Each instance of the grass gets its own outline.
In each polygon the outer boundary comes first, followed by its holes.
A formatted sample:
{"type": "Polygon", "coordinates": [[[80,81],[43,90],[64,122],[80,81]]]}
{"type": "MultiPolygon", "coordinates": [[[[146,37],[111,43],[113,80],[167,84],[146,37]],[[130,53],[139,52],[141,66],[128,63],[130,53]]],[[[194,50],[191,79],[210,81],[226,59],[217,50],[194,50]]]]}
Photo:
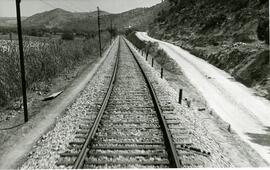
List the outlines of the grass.
{"type": "Polygon", "coordinates": [[[131,32],[126,36],[129,41],[133,43],[132,44],[138,48],[138,49],[142,50],[146,49],[147,45],[147,43],[146,43],[143,41],[142,41],[136,36],[134,31],[131,32]]]}
{"type": "Polygon", "coordinates": [[[135,32],[131,32],[127,37],[128,40],[135,46],[139,49],[144,51],[154,57],[154,60],[162,67],[168,71],[169,71],[175,74],[181,74],[181,70],[177,63],[171,58],[170,58],[164,50],[160,49],[157,43],[147,42],[141,40],[136,36],[135,32]]]}
{"type": "MultiPolygon", "coordinates": [[[[81,40],[77,39],[72,41],[54,40],[28,41],[24,41],[24,46],[25,66],[26,72],[27,90],[31,89],[38,82],[43,82],[47,83],[53,78],[68,70],[71,70],[80,65],[83,64],[92,57],[92,58],[98,56],[98,40],[96,36],[94,38],[86,40],[81,40]]],[[[21,84],[20,67],[19,52],[18,48],[17,41],[2,41],[0,45],[0,106],[5,106],[11,100],[17,97],[21,97],[21,84]]],[[[110,37],[108,33],[102,33],[102,42],[109,42],[109,37],[110,37]]],[[[103,43],[103,48],[105,47],[105,43],[103,43]]]]}

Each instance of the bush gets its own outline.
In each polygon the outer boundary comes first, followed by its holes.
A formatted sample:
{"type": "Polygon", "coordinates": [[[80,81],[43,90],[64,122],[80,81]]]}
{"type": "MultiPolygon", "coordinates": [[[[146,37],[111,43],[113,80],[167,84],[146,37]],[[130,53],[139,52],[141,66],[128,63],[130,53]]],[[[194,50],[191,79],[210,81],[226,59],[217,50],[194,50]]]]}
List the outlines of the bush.
{"type": "Polygon", "coordinates": [[[146,47],[146,43],[145,42],[140,40],[135,34],[137,32],[132,31],[134,32],[129,32],[128,36],[127,34],[127,39],[136,47],[139,49],[145,49],[146,47]]]}
{"type": "MultiPolygon", "coordinates": [[[[27,90],[31,89],[37,82],[43,82],[48,83],[50,79],[54,78],[62,73],[67,72],[64,70],[71,70],[77,66],[86,63],[90,56],[98,56],[99,45],[95,42],[99,41],[97,36],[89,40],[77,40],[69,41],[55,40],[47,41],[49,40],[39,41],[24,41],[24,45],[25,65],[26,72],[27,90]]],[[[20,65],[18,46],[16,41],[11,42],[9,41],[2,42],[0,48],[0,106],[4,106],[13,98],[21,96],[21,88],[20,65]]],[[[110,37],[108,33],[104,32],[101,36],[103,42],[108,42],[110,37]]],[[[106,44],[104,43],[102,45],[103,50],[106,44]]]]}
{"type": "Polygon", "coordinates": [[[260,4],[261,5],[266,3],[270,1],[268,0],[259,0],[260,4]]]}
{"type": "Polygon", "coordinates": [[[62,40],[74,40],[74,36],[73,33],[69,32],[66,32],[62,34],[62,40]]]}
{"type": "Polygon", "coordinates": [[[213,29],[213,28],[221,26],[226,20],[227,18],[225,14],[218,14],[220,15],[211,16],[207,18],[205,22],[205,26],[202,28],[202,32],[204,31],[213,29]]]}
{"type": "Polygon", "coordinates": [[[249,0],[231,0],[232,7],[232,11],[236,11],[242,9],[242,8],[246,8],[249,4],[249,0]]]}
{"type": "Polygon", "coordinates": [[[194,6],[196,4],[196,0],[169,0],[169,1],[171,5],[177,7],[175,8],[180,9],[190,6],[194,6]]]}
{"type": "Polygon", "coordinates": [[[153,45],[152,47],[154,52],[151,53],[152,56],[154,56],[155,60],[162,67],[170,72],[174,73],[175,74],[181,74],[181,69],[175,61],[170,57],[169,57],[165,51],[161,49],[158,49],[158,45],[153,45]]]}
{"type": "Polygon", "coordinates": [[[249,33],[242,33],[240,34],[236,35],[238,34],[234,35],[234,42],[239,42],[250,43],[255,41],[256,40],[251,39],[249,33]]]}
{"type": "Polygon", "coordinates": [[[268,45],[269,43],[269,19],[267,18],[260,18],[259,23],[257,29],[257,35],[259,39],[260,40],[265,41],[268,45]]]}
{"type": "Polygon", "coordinates": [[[135,32],[131,32],[127,37],[128,40],[135,46],[140,49],[143,49],[147,53],[154,57],[156,62],[158,63],[165,69],[176,74],[180,74],[181,73],[180,69],[181,70],[174,60],[169,57],[165,51],[158,48],[158,44],[156,43],[149,42],[145,42],[139,39],[135,34],[135,32]]]}

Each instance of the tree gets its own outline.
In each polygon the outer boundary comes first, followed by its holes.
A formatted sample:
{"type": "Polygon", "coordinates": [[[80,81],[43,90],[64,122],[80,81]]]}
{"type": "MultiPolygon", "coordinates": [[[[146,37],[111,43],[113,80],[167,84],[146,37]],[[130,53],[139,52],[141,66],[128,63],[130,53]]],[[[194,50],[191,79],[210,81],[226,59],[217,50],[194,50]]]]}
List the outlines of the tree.
{"type": "Polygon", "coordinates": [[[73,33],[69,32],[66,32],[62,34],[62,39],[65,40],[74,40],[74,36],[73,33]]]}

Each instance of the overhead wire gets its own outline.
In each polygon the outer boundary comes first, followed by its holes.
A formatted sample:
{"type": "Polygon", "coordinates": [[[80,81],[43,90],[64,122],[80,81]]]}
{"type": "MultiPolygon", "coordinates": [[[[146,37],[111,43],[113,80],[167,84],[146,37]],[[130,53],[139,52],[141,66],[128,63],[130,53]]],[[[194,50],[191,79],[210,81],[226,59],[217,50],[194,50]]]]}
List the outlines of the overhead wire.
{"type": "Polygon", "coordinates": [[[86,10],[77,5],[71,1],[69,0],[65,0],[65,2],[61,1],[62,0],[49,1],[49,2],[46,0],[37,0],[49,7],[54,9],[55,8],[63,8],[69,10],[67,11],[76,12],[86,12],[89,10],[86,10]],[[55,3],[52,3],[53,2],[55,3]]]}
{"type": "Polygon", "coordinates": [[[86,10],[82,8],[79,6],[78,7],[76,3],[72,3],[75,1],[67,0],[66,1],[66,2],[73,6],[77,9],[79,9],[79,11],[84,12],[89,10],[86,10]]]}
{"type": "Polygon", "coordinates": [[[60,3],[60,1],[55,1],[53,2],[57,2],[58,5],[47,2],[49,1],[43,0],[38,0],[42,3],[45,4],[50,7],[55,8],[60,8],[64,6],[65,9],[66,7],[66,9],[71,11],[74,12],[79,12],[73,8],[74,7],[69,6],[66,4],[60,3]]]}
{"type": "Polygon", "coordinates": [[[53,5],[45,1],[41,0],[38,0],[44,4],[47,4],[45,5],[49,6],[53,8],[58,8],[53,5]]]}
{"type": "MultiPolygon", "coordinates": [[[[75,9],[73,8],[75,7],[71,7],[65,3],[60,2],[62,1],[56,0],[58,1],[54,1],[57,2],[59,4],[61,5],[59,6],[64,6],[64,7],[72,12],[79,12],[75,9]]],[[[67,2],[66,0],[65,2],[67,2]]]]}
{"type": "MultiPolygon", "coordinates": [[[[61,3],[64,1],[56,0],[52,2],[56,2],[58,5],[50,3],[53,1],[49,1],[49,2],[45,0],[38,0],[42,3],[54,9],[56,8],[60,8],[64,6],[64,8],[73,11],[71,12],[86,11],[88,10],[84,10],[80,7],[81,8],[77,8],[78,6],[74,5],[74,3],[70,2],[72,1],[66,0],[65,2],[67,3],[63,4],[65,3],[61,3]],[[75,6],[76,6],[77,9],[74,9],[75,6]]],[[[101,20],[101,25],[105,24],[102,22],[105,22],[101,20]]]]}

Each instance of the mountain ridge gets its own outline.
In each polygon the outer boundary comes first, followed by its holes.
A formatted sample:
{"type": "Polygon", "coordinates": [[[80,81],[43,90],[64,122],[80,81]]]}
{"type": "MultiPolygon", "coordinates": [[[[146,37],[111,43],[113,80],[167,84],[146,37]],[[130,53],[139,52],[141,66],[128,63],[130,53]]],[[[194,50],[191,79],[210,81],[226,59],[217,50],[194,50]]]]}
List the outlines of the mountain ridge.
{"type": "MultiPolygon", "coordinates": [[[[59,29],[71,31],[79,31],[85,32],[92,31],[97,29],[97,11],[89,12],[72,12],[64,10],[60,8],[58,8],[51,10],[36,14],[29,17],[23,22],[23,26],[27,28],[41,28],[50,29],[54,28],[59,29]]],[[[112,13],[109,13],[105,11],[100,10],[101,22],[102,28],[105,29],[109,28],[112,20],[114,27],[120,29],[132,27],[147,29],[148,24],[152,22],[159,11],[163,9],[166,3],[161,3],[151,7],[143,8],[136,8],[131,10],[116,14],[112,13]]]]}
{"type": "MultiPolygon", "coordinates": [[[[15,17],[0,17],[0,26],[5,27],[15,27],[17,23],[17,18],[15,17]]],[[[22,17],[23,18],[21,18],[23,22],[27,17],[22,17]]]]}
{"type": "MultiPolygon", "coordinates": [[[[87,19],[85,18],[93,17],[97,16],[97,11],[89,12],[72,12],[59,8],[55,8],[55,9],[48,11],[43,12],[35,14],[27,18],[23,21],[23,25],[26,27],[33,27],[52,28],[63,28],[66,23],[72,22],[76,20],[87,19]]],[[[100,11],[100,15],[103,16],[111,14],[105,11],[100,11]]]]}

